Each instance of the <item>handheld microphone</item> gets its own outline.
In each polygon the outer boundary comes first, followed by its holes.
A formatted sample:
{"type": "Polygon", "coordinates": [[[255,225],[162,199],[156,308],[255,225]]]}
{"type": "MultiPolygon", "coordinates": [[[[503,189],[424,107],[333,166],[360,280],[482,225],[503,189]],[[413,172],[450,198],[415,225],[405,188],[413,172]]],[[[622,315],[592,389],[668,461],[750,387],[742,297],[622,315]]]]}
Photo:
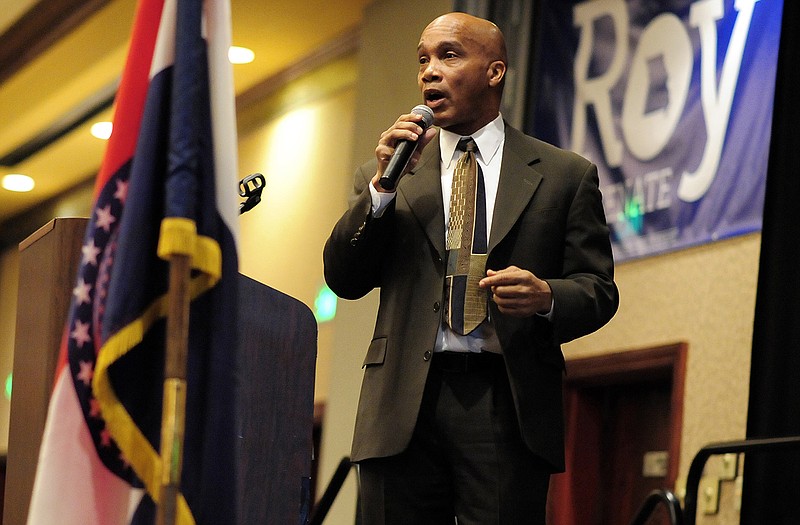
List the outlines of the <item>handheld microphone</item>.
{"type": "MultiPolygon", "coordinates": [[[[393,190],[398,180],[406,168],[415,149],[418,141],[409,141],[403,140],[398,142],[391,158],[383,174],[379,180],[380,186],[387,190],[393,190]]],[[[424,118],[417,124],[423,128],[423,133],[434,122],[434,114],[432,110],[425,105],[417,105],[410,112],[421,116],[424,118]]]]}

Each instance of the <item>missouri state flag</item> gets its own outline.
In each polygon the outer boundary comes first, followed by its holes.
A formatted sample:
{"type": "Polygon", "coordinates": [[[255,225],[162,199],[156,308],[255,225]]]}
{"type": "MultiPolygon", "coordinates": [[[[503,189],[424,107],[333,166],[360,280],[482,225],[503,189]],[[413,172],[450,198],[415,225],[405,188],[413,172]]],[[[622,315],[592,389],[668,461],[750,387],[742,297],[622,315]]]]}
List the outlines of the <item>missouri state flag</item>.
{"type": "Polygon", "coordinates": [[[93,210],[83,242],[82,261],[75,285],[42,443],[28,519],[29,525],[103,525],[152,523],[159,497],[162,466],[159,454],[164,365],[169,259],[175,253],[191,259],[186,413],[183,464],[176,522],[182,524],[234,524],[236,504],[235,407],[237,231],[238,213],[235,108],[231,66],[226,56],[230,43],[230,7],[227,0],[140,0],[137,7],[129,52],[116,101],[114,127],[95,186],[93,210]]]}

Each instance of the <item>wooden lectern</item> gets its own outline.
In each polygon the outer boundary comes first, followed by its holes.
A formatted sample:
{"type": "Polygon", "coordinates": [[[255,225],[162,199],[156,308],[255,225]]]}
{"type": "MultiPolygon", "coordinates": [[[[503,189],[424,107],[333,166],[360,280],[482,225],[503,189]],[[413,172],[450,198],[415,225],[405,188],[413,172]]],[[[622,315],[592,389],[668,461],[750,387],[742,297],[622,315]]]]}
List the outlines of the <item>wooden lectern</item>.
{"type": "Polygon", "coordinates": [[[4,502],[3,525],[25,525],[27,518],[28,506],[33,485],[40,444],[53,384],[58,355],[81,255],[80,248],[88,219],[58,218],[51,221],[20,243],[19,280],[13,373],[13,389],[10,411],[7,470],[4,502]]]}
{"type": "MultiPolygon", "coordinates": [[[[242,524],[264,523],[303,524],[308,514],[312,451],[313,406],[317,327],[312,313],[304,304],[245,276],[239,276],[239,326],[230,328],[239,331],[237,431],[241,438],[237,452],[239,497],[237,523],[242,524]]],[[[61,338],[81,257],[81,244],[87,223],[86,219],[56,218],[20,244],[20,278],[14,359],[14,388],[11,403],[7,473],[2,524],[25,525],[61,338]]]]}

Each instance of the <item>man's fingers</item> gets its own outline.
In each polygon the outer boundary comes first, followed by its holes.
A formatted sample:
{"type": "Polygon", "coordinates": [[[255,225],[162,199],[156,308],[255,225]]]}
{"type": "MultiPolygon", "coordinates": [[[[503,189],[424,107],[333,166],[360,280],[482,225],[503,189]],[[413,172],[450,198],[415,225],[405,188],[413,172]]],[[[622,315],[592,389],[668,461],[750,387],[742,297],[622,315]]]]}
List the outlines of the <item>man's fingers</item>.
{"type": "Polygon", "coordinates": [[[479,286],[484,288],[511,284],[512,285],[520,283],[522,279],[523,274],[519,268],[513,266],[499,270],[487,270],[487,277],[485,277],[479,282],[479,286]]]}

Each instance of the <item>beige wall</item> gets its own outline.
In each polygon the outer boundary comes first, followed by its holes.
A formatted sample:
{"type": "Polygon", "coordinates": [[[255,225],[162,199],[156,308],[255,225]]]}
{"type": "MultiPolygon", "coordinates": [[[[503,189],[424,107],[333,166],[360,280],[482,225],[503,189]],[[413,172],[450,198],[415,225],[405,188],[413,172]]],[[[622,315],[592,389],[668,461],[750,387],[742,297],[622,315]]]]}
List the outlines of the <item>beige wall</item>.
{"type": "MultiPolygon", "coordinates": [[[[354,55],[336,61],[295,81],[265,102],[271,109],[259,125],[239,134],[240,173],[262,172],[265,176],[265,187],[260,205],[241,216],[240,272],[296,298],[313,309],[316,296],[324,284],[321,253],[332,223],[345,209],[348,186],[341,174],[350,172],[357,63],[354,55]],[[316,94],[298,102],[298,96],[286,96],[288,92],[310,92],[316,94]]],[[[318,361],[316,383],[316,399],[323,402],[327,396],[329,377],[327,370],[330,357],[330,326],[324,323],[319,327],[318,361]]]]}

